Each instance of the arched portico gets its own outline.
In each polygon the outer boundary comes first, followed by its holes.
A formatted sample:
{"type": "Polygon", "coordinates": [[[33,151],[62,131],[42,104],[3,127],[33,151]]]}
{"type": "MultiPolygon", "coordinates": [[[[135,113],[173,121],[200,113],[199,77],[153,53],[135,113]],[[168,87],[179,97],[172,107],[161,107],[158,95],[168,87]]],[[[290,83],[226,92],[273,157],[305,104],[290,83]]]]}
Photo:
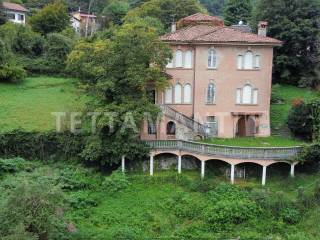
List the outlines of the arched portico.
{"type": "Polygon", "coordinates": [[[239,164],[246,163],[251,163],[259,165],[262,167],[262,185],[264,186],[266,183],[267,171],[267,167],[273,164],[279,163],[283,163],[290,164],[290,176],[294,178],[294,172],[295,166],[298,162],[280,161],[273,160],[255,159],[250,159],[228,158],[222,157],[214,158],[214,157],[202,154],[194,153],[188,151],[178,150],[152,150],[150,153],[150,175],[152,176],[154,173],[154,157],[161,154],[172,154],[177,156],[178,162],[178,173],[181,174],[181,166],[182,156],[188,155],[193,157],[197,159],[201,162],[201,177],[204,178],[205,174],[205,163],[208,161],[222,161],[230,165],[230,180],[233,185],[235,181],[235,166],[239,164]]]}

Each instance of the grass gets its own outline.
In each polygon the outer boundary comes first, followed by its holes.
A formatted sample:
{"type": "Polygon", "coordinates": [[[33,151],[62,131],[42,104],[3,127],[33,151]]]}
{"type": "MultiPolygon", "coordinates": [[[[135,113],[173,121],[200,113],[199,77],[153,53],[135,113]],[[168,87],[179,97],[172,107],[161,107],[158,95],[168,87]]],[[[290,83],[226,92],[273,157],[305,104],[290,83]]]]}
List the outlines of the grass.
{"type": "Polygon", "coordinates": [[[55,128],[55,117],[51,114],[54,112],[73,112],[80,111],[84,105],[86,99],[80,95],[74,85],[75,79],[65,78],[45,77],[32,77],[26,78],[22,84],[18,85],[0,83],[0,132],[7,132],[18,129],[23,129],[29,131],[47,131],[55,128]]]}
{"type": "Polygon", "coordinates": [[[254,147],[283,147],[298,146],[303,144],[304,143],[298,140],[287,138],[279,136],[271,136],[269,137],[251,137],[227,138],[229,139],[223,138],[217,138],[204,140],[203,142],[212,144],[225,145],[233,146],[254,147]]]}
{"type": "Polygon", "coordinates": [[[282,131],[285,131],[287,118],[292,105],[292,101],[295,99],[302,99],[307,101],[313,98],[317,95],[315,91],[309,90],[304,88],[300,88],[292,86],[275,84],[277,85],[273,85],[272,92],[273,96],[279,97],[279,98],[283,99],[283,102],[279,104],[271,104],[271,110],[270,114],[271,120],[271,127],[273,131],[273,134],[277,134],[282,131]]]}
{"type": "MultiPolygon", "coordinates": [[[[200,171],[186,171],[178,178],[175,171],[158,171],[152,178],[143,173],[128,173],[129,186],[119,191],[111,192],[103,188],[102,182],[105,176],[77,165],[77,166],[64,162],[47,164],[37,163],[31,171],[22,172],[0,176],[0,190],[7,191],[10,184],[30,177],[39,181],[46,179],[50,179],[57,184],[70,186],[79,182],[84,183],[86,187],[74,189],[68,188],[64,189],[67,198],[75,203],[66,210],[66,222],[74,224],[80,237],[74,239],[95,239],[99,240],[120,239],[174,239],[220,239],[235,239],[238,235],[243,239],[292,239],[284,237],[288,231],[308,236],[308,238],[296,238],[317,240],[320,232],[318,207],[313,207],[307,210],[299,223],[294,225],[278,222],[266,213],[259,215],[257,219],[252,222],[246,222],[235,225],[233,229],[227,229],[221,232],[212,230],[204,218],[205,213],[210,211],[215,197],[205,192],[207,187],[213,189],[221,182],[229,182],[224,176],[206,175],[205,188],[201,187],[203,181],[199,181],[200,171]],[[259,237],[253,238],[246,236],[247,232],[258,234],[259,237]],[[198,238],[192,238],[187,234],[191,234],[198,238]],[[199,213],[205,207],[205,212],[199,213]],[[273,224],[278,224],[274,229],[273,224]],[[266,221],[270,224],[265,226],[266,221]]],[[[296,199],[298,195],[298,188],[303,187],[309,195],[313,192],[314,184],[320,175],[313,175],[297,174],[295,179],[285,176],[268,176],[266,190],[272,196],[276,196],[280,190],[289,199],[296,199]]],[[[248,180],[236,180],[237,186],[244,191],[261,190],[260,179],[252,178],[248,180]]],[[[231,201],[237,202],[239,198],[231,201]]]]}

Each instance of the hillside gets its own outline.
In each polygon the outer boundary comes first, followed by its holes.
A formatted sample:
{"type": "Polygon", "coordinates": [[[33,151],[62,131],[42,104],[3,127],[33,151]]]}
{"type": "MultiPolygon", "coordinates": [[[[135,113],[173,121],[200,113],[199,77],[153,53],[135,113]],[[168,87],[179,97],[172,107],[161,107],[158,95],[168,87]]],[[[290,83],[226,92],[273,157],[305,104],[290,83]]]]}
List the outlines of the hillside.
{"type": "Polygon", "coordinates": [[[44,77],[29,77],[20,85],[0,83],[0,132],[6,132],[18,129],[23,129],[29,131],[46,131],[55,129],[55,117],[51,114],[54,112],[75,112],[79,111],[84,107],[85,97],[80,96],[79,92],[75,86],[75,80],[68,78],[59,78],[43,76],[44,77]]]}

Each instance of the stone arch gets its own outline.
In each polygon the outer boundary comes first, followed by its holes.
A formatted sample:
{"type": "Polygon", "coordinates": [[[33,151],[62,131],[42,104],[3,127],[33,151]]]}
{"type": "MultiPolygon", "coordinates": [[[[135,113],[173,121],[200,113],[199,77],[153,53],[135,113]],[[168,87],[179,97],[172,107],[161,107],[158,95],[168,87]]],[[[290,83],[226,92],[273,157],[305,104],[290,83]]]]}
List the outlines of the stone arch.
{"type": "Polygon", "coordinates": [[[264,165],[259,163],[255,161],[244,161],[246,162],[241,162],[236,164],[235,167],[235,177],[237,178],[248,179],[252,178],[258,180],[260,180],[262,177],[262,172],[264,165]]]}
{"type": "Polygon", "coordinates": [[[270,177],[274,177],[281,176],[283,178],[284,176],[288,176],[290,175],[291,163],[284,161],[276,161],[278,162],[274,162],[269,165],[268,166],[268,175],[272,176],[270,177]]]}
{"type": "Polygon", "coordinates": [[[176,169],[178,164],[178,155],[176,152],[172,151],[167,151],[165,152],[159,152],[154,154],[154,170],[157,171],[165,170],[176,169]]]}
{"type": "Polygon", "coordinates": [[[206,162],[206,168],[210,174],[211,173],[214,176],[224,177],[229,178],[230,176],[231,163],[229,161],[222,159],[208,159],[206,162]]]}
{"type": "Polygon", "coordinates": [[[181,156],[182,159],[181,164],[182,169],[189,170],[199,169],[201,166],[201,159],[200,159],[196,156],[192,154],[186,153],[182,153],[181,156]]]}

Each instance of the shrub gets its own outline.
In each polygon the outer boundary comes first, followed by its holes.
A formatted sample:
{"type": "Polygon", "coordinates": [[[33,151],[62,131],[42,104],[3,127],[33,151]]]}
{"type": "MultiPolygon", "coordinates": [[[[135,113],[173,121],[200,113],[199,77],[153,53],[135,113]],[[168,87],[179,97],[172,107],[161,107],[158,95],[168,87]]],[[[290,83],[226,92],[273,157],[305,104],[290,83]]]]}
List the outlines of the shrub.
{"type": "Polygon", "coordinates": [[[6,66],[0,66],[0,82],[20,83],[23,81],[26,76],[26,74],[25,70],[20,67],[16,66],[8,66],[4,65],[6,66]]]}
{"type": "Polygon", "coordinates": [[[301,219],[302,217],[300,211],[292,207],[288,207],[283,209],[280,211],[280,216],[283,220],[285,222],[289,224],[294,224],[298,223],[301,219]]]}
{"type": "Polygon", "coordinates": [[[15,234],[16,226],[20,226],[22,231],[21,232],[24,236],[28,233],[40,240],[53,239],[65,239],[68,234],[66,230],[66,226],[62,220],[63,215],[64,203],[63,201],[64,197],[60,189],[45,182],[39,182],[28,180],[30,181],[20,182],[15,189],[12,189],[0,210],[0,236],[5,237],[8,239],[12,239],[15,234]]]}
{"type": "Polygon", "coordinates": [[[12,173],[19,172],[25,170],[30,170],[33,164],[21,158],[15,158],[11,159],[0,159],[0,175],[3,173],[12,173]]]}
{"type": "Polygon", "coordinates": [[[110,193],[114,193],[124,189],[128,187],[130,183],[129,182],[125,174],[118,170],[116,171],[114,171],[108,178],[107,176],[104,182],[103,181],[103,186],[106,191],[110,193]]]}
{"type": "Polygon", "coordinates": [[[319,205],[320,201],[320,182],[318,181],[317,180],[316,185],[314,191],[314,198],[317,204],[318,203],[319,205]]]}

